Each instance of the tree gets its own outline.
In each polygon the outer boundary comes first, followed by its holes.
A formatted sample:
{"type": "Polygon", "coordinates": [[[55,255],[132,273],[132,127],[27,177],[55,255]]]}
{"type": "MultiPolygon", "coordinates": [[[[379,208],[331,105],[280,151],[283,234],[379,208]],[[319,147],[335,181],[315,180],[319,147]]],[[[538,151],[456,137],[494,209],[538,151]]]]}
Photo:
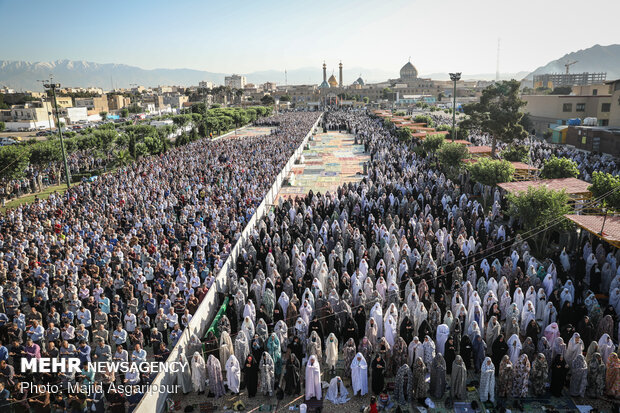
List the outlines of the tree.
{"type": "Polygon", "coordinates": [[[526,163],[529,159],[529,147],[524,145],[511,145],[507,148],[501,152],[501,156],[508,161],[513,162],[524,162],[526,163]]]}
{"type": "Polygon", "coordinates": [[[494,186],[500,183],[512,181],[515,170],[514,166],[508,160],[494,160],[487,158],[483,158],[468,166],[468,168],[471,174],[471,178],[475,181],[488,186],[494,186]]]}
{"type": "Polygon", "coordinates": [[[391,129],[394,125],[390,118],[385,118],[383,121],[383,126],[388,129],[391,129]]]}
{"type": "Polygon", "coordinates": [[[129,115],[129,110],[127,108],[123,108],[122,110],[121,108],[121,117],[123,118],[127,118],[129,115]]]}
{"type": "Polygon", "coordinates": [[[504,81],[493,84],[482,91],[482,95],[479,102],[466,105],[462,108],[469,117],[461,123],[468,129],[477,129],[482,132],[487,133],[492,137],[492,155],[495,155],[497,144],[497,140],[508,143],[518,139],[523,139],[529,135],[520,122],[524,115],[520,110],[526,103],[519,98],[519,89],[520,83],[515,80],[504,81]]]}
{"type": "Polygon", "coordinates": [[[136,103],[133,103],[127,107],[128,112],[134,114],[140,113],[142,112],[142,108],[136,103]]]}
{"type": "Polygon", "coordinates": [[[547,179],[570,178],[575,178],[579,175],[579,171],[577,163],[568,158],[552,156],[549,160],[545,161],[544,165],[541,172],[541,177],[547,179]]]}
{"type": "Polygon", "coordinates": [[[424,142],[423,140],[422,145],[425,151],[430,153],[434,153],[438,150],[444,145],[445,139],[443,135],[439,134],[432,134],[434,135],[429,135],[425,137],[424,142]]]}
{"type": "Polygon", "coordinates": [[[19,145],[10,145],[8,146],[0,147],[0,176],[7,179],[13,179],[22,177],[29,162],[29,152],[26,146],[19,145]]]}
{"type": "Polygon", "coordinates": [[[448,142],[443,145],[437,153],[438,158],[442,167],[452,178],[456,178],[464,163],[464,159],[468,157],[469,153],[465,145],[452,142],[448,142]]]}
{"type": "Polygon", "coordinates": [[[592,185],[588,187],[589,192],[590,190],[595,198],[602,198],[601,203],[602,205],[615,211],[620,211],[620,177],[611,175],[612,174],[594,171],[592,175],[592,185]]]}
{"type": "Polygon", "coordinates": [[[135,149],[136,155],[136,159],[140,158],[144,156],[148,155],[149,151],[148,148],[145,143],[141,142],[136,144],[135,149]]]}
{"type": "Polygon", "coordinates": [[[382,98],[385,99],[390,99],[392,96],[393,92],[391,88],[387,87],[382,90],[382,98]]]}
{"type": "Polygon", "coordinates": [[[291,100],[291,99],[290,95],[286,94],[288,95],[284,95],[280,97],[280,101],[283,102],[290,102],[291,100]]]}
{"type": "Polygon", "coordinates": [[[406,112],[404,111],[396,111],[395,113],[394,111],[394,116],[405,116],[406,114],[406,112]]]}
{"type": "Polygon", "coordinates": [[[99,114],[101,118],[101,119],[105,121],[107,118],[107,112],[105,111],[101,111],[99,114]]]}
{"type": "Polygon", "coordinates": [[[97,139],[99,144],[99,148],[104,152],[108,152],[111,146],[116,140],[118,135],[115,130],[105,129],[98,129],[93,132],[93,134],[97,139]]]}
{"type": "Polygon", "coordinates": [[[264,105],[273,105],[275,102],[274,98],[270,95],[265,94],[261,99],[261,103],[264,105]]]}
{"type": "Polygon", "coordinates": [[[536,229],[538,233],[533,239],[536,249],[539,254],[544,254],[547,243],[547,235],[552,227],[558,229],[568,227],[568,221],[562,218],[564,214],[570,213],[572,207],[568,204],[569,198],[564,190],[560,191],[550,190],[544,186],[536,188],[530,186],[526,192],[522,191],[516,194],[508,194],[509,207],[508,210],[509,215],[519,220],[525,230],[530,231],[536,229]]]}
{"type": "Polygon", "coordinates": [[[369,97],[365,96],[364,98],[363,96],[363,102],[366,104],[368,104],[370,101],[369,97]]]}
{"type": "Polygon", "coordinates": [[[529,133],[531,132],[533,135],[534,125],[531,119],[530,114],[529,112],[525,112],[520,122],[521,125],[524,129],[526,131],[529,133]]]}
{"type": "Polygon", "coordinates": [[[116,155],[116,164],[120,167],[128,166],[131,161],[131,156],[128,150],[120,150],[116,155]]]}
{"type": "Polygon", "coordinates": [[[417,123],[422,123],[426,124],[426,126],[431,128],[434,127],[434,123],[432,119],[429,115],[417,115],[416,117],[415,115],[414,122],[417,123]]]}
{"type": "Polygon", "coordinates": [[[0,121],[0,132],[4,131],[6,127],[6,126],[5,122],[0,121]]]}
{"type": "Polygon", "coordinates": [[[410,129],[406,127],[402,127],[404,128],[399,128],[397,132],[398,139],[402,142],[406,142],[406,143],[410,142],[412,137],[412,133],[410,129]]]}
{"type": "MultiPolygon", "coordinates": [[[[444,137],[447,139],[452,139],[452,134],[453,130],[452,129],[452,125],[448,125],[444,124],[436,127],[436,131],[446,131],[449,133],[444,137]]],[[[463,131],[462,131],[460,126],[456,126],[456,136],[466,136],[467,134],[463,131]]]]}

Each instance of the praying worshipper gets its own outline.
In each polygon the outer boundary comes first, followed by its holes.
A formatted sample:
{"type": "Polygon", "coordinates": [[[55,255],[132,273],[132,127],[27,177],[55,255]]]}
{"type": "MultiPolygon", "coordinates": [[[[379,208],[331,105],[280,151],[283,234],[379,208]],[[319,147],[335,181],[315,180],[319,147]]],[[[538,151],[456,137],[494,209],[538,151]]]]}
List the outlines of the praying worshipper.
{"type": "Polygon", "coordinates": [[[548,381],[548,366],[547,361],[544,355],[539,352],[534,358],[534,360],[531,364],[530,378],[532,393],[537,396],[543,395],[546,391],[546,385],[548,381]]]}
{"type": "Polygon", "coordinates": [[[396,376],[394,386],[394,400],[401,405],[406,405],[412,401],[412,389],[413,383],[412,376],[412,372],[410,368],[407,364],[403,364],[399,369],[396,376]]]}
{"type": "Polygon", "coordinates": [[[421,399],[425,398],[428,390],[428,386],[425,379],[426,373],[426,367],[422,359],[418,357],[415,362],[413,369],[413,386],[412,391],[414,395],[414,399],[421,399]]]}
{"type": "Polygon", "coordinates": [[[222,397],[225,393],[223,378],[221,372],[221,365],[218,359],[212,354],[208,358],[206,364],[206,369],[209,385],[210,392],[217,398],[222,397]]]}
{"type": "Polygon", "coordinates": [[[605,394],[606,366],[600,353],[595,353],[588,364],[587,387],[586,392],[587,396],[593,398],[600,398],[605,394]]]}
{"type": "Polygon", "coordinates": [[[275,379],[275,366],[272,358],[268,352],[264,352],[261,359],[259,363],[260,375],[260,388],[264,396],[271,396],[273,395],[275,379]]]}
{"type": "Polygon", "coordinates": [[[514,367],[508,355],[504,355],[501,361],[499,366],[498,383],[498,396],[502,398],[506,398],[510,396],[512,392],[512,388],[514,377],[514,367]]]}
{"type": "Polygon", "coordinates": [[[430,372],[430,393],[432,397],[437,398],[441,398],[445,392],[446,388],[446,362],[443,357],[441,353],[437,353],[431,365],[430,372]]]}
{"type": "Polygon", "coordinates": [[[195,352],[192,357],[191,362],[191,367],[192,383],[194,391],[199,394],[203,394],[205,390],[206,386],[206,379],[207,375],[206,366],[204,359],[198,352],[195,352]]]}
{"type": "Polygon", "coordinates": [[[294,353],[289,349],[285,356],[285,360],[280,380],[279,387],[283,389],[285,394],[289,395],[298,395],[301,391],[300,363],[294,353]]]}
{"type": "Polygon", "coordinates": [[[350,366],[351,370],[351,376],[353,393],[354,397],[358,395],[363,396],[368,393],[368,368],[367,363],[364,357],[361,353],[357,353],[355,357],[350,366]]]}
{"type": "Polygon", "coordinates": [[[570,395],[574,397],[584,397],[586,392],[588,375],[588,367],[586,363],[585,358],[582,354],[578,354],[574,359],[570,370],[571,374],[570,385],[570,395]]]}
{"type": "Polygon", "coordinates": [[[192,372],[189,367],[191,366],[183,352],[179,352],[178,361],[184,367],[176,370],[175,376],[177,385],[180,385],[180,388],[183,394],[188,394],[191,390],[193,385],[192,372]]]}
{"type": "Polygon", "coordinates": [[[481,368],[481,372],[479,389],[479,393],[481,402],[486,402],[487,400],[493,402],[495,401],[495,367],[490,357],[486,357],[483,362],[481,368]]]}
{"type": "Polygon", "coordinates": [[[381,355],[377,353],[371,364],[372,384],[372,389],[373,393],[377,395],[381,393],[385,387],[384,380],[385,380],[386,364],[381,355]]]}
{"type": "Polygon", "coordinates": [[[338,340],[333,332],[328,335],[326,342],[325,362],[329,370],[332,375],[335,371],[335,367],[338,360],[338,340]]]}
{"type": "Polygon", "coordinates": [[[616,353],[612,353],[609,358],[606,368],[606,394],[613,398],[620,399],[620,359],[616,353]]]}
{"type": "Polygon", "coordinates": [[[234,354],[231,354],[228,359],[225,366],[226,372],[226,386],[234,395],[239,393],[241,377],[240,379],[241,371],[238,360],[234,354]]]}
{"type": "Polygon", "coordinates": [[[344,404],[350,400],[348,396],[348,392],[340,376],[335,376],[330,380],[328,389],[324,399],[331,401],[334,404],[344,404]]]}
{"type": "Polygon", "coordinates": [[[465,364],[460,355],[457,355],[453,363],[451,376],[450,377],[450,392],[452,399],[457,400],[463,400],[466,395],[467,371],[465,364]]]}
{"type": "Polygon", "coordinates": [[[244,375],[244,379],[245,385],[248,391],[248,397],[255,397],[258,387],[258,376],[259,370],[258,363],[252,355],[248,355],[245,360],[244,366],[242,369],[244,375]]]}
{"type": "Polygon", "coordinates": [[[310,400],[311,398],[315,398],[320,401],[322,397],[321,378],[320,366],[315,355],[312,355],[308,360],[306,367],[305,376],[305,400],[310,400]]]}
{"type": "Polygon", "coordinates": [[[556,397],[560,397],[564,388],[569,369],[567,364],[564,359],[563,354],[557,354],[551,366],[551,382],[550,384],[551,394],[556,397]]]}

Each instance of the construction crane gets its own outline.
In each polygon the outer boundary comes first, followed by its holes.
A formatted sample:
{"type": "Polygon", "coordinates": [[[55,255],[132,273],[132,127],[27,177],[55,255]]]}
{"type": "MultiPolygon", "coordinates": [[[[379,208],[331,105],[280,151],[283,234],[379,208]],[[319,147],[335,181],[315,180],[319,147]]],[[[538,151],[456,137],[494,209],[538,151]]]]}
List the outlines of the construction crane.
{"type": "Polygon", "coordinates": [[[566,69],[566,74],[569,74],[569,67],[577,63],[579,61],[575,61],[571,62],[568,62],[564,64],[564,65],[566,69]]]}

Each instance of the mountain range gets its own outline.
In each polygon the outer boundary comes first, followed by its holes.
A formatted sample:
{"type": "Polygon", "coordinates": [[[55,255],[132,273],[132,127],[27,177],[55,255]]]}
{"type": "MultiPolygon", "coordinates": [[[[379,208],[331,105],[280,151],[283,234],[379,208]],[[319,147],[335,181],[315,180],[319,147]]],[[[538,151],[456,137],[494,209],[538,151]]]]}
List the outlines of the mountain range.
{"type": "Polygon", "coordinates": [[[580,50],[566,54],[558,59],[552,61],[543,66],[539,67],[525,77],[531,81],[534,75],[538,74],[553,73],[565,73],[566,69],[565,64],[575,62],[569,69],[570,73],[591,72],[607,72],[607,80],[611,80],[620,78],[620,44],[615,44],[606,46],[602,46],[597,44],[589,48],[580,50]]]}
{"type": "MultiPolygon", "coordinates": [[[[66,86],[79,87],[97,86],[107,90],[115,88],[127,88],[135,84],[151,87],[162,85],[175,85],[184,86],[197,85],[201,81],[210,81],[216,84],[223,84],[225,76],[230,74],[188,69],[154,69],[148,70],[129,65],[108,63],[103,64],[85,61],[59,60],[48,62],[35,62],[0,60],[0,86],[7,86],[16,90],[42,90],[40,80],[47,79],[53,74],[54,81],[66,86]]],[[[564,63],[576,61],[570,68],[571,72],[607,72],[607,79],[620,78],[620,45],[612,45],[606,46],[596,45],[590,48],[567,54],[560,58],[538,68],[534,72],[500,73],[500,79],[532,79],[534,74],[544,73],[565,72],[564,63]]],[[[317,84],[322,81],[321,67],[304,67],[286,70],[273,70],[257,71],[245,74],[248,82],[258,84],[271,81],[281,84],[317,84]]],[[[398,77],[398,67],[391,71],[377,69],[345,66],[343,70],[344,84],[350,84],[360,76],[367,82],[379,82],[398,77]]],[[[495,80],[495,73],[471,74],[463,73],[463,80],[495,80]]],[[[420,74],[420,77],[438,80],[449,80],[449,73],[420,74]]],[[[327,75],[338,74],[330,68],[327,75]]]]}

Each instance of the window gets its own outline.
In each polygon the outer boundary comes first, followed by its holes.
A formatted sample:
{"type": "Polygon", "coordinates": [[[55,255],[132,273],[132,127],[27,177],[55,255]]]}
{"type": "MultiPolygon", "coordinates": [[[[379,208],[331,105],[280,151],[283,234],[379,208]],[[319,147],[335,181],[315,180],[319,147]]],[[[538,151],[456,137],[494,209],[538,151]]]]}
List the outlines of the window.
{"type": "Polygon", "coordinates": [[[611,104],[609,103],[602,103],[601,108],[601,112],[610,112],[610,108],[611,104]]]}
{"type": "Polygon", "coordinates": [[[576,106],[576,111],[579,112],[584,112],[585,110],[585,103],[577,103],[576,106]]]}
{"type": "Polygon", "coordinates": [[[601,119],[600,121],[599,119],[600,125],[601,126],[608,126],[609,124],[609,120],[607,119],[601,119]]]}
{"type": "Polygon", "coordinates": [[[572,103],[564,103],[563,106],[563,112],[572,112],[572,103]]]}
{"type": "Polygon", "coordinates": [[[598,90],[597,89],[593,89],[592,91],[592,95],[596,96],[598,94],[598,90]]]}

